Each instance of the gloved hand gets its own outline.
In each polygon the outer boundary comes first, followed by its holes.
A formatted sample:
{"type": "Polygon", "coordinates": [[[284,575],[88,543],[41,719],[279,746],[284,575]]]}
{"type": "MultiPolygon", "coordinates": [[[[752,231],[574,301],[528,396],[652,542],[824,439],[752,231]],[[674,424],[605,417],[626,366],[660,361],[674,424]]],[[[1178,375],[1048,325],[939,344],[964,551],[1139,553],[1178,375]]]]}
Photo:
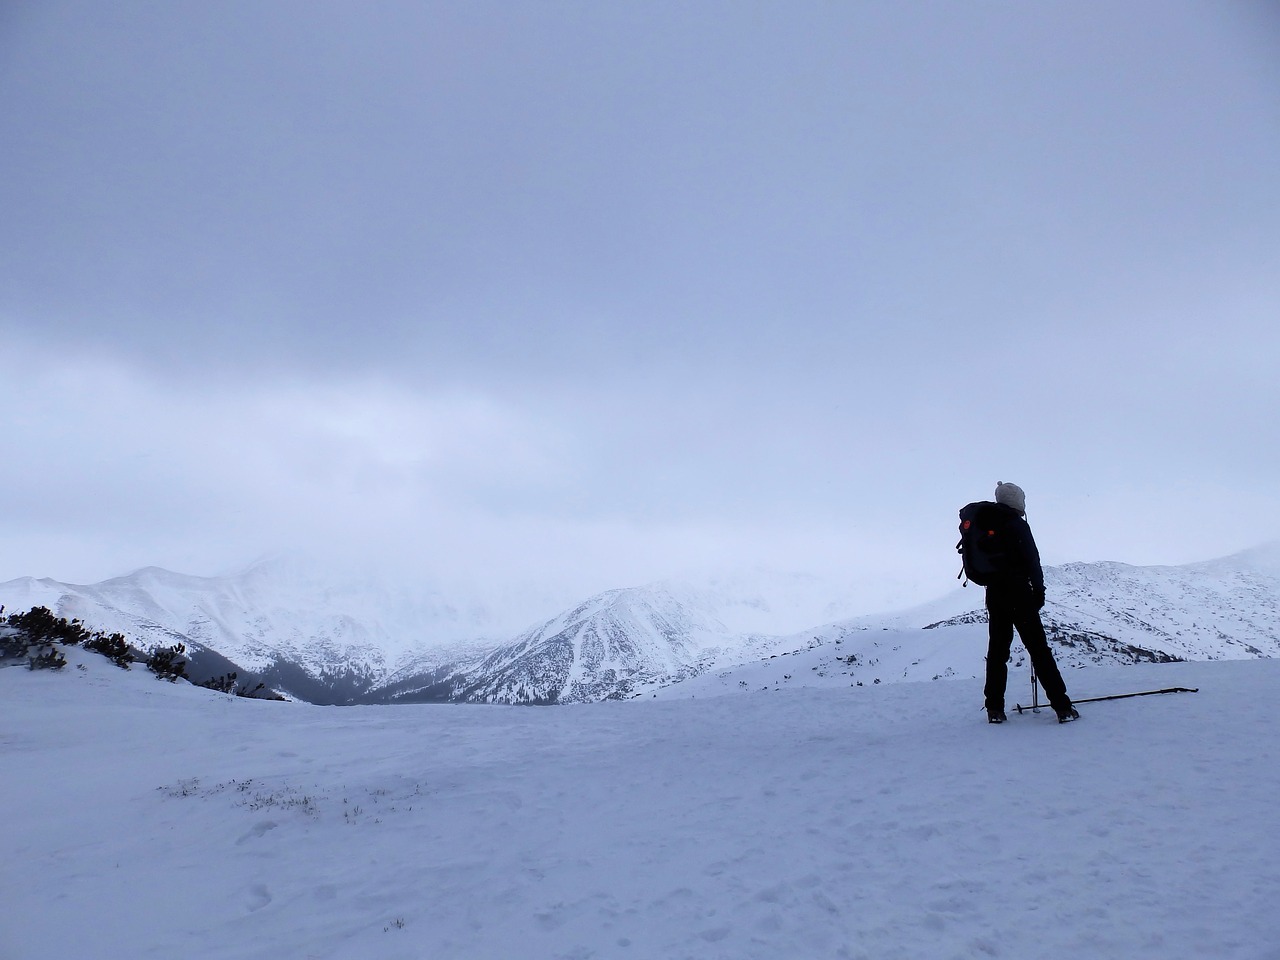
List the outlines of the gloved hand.
{"type": "Polygon", "coordinates": [[[1046,600],[1046,596],[1044,588],[1037,588],[1034,590],[1037,609],[1041,609],[1045,606],[1046,600]]]}

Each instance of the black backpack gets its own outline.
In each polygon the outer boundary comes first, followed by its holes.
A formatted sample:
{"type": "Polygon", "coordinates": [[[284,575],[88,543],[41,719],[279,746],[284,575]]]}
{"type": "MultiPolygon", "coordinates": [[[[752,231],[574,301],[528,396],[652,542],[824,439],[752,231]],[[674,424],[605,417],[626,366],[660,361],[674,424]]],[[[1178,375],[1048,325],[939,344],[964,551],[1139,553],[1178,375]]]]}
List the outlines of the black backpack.
{"type": "Polygon", "coordinates": [[[957,579],[963,577],[980,586],[988,586],[1011,571],[1015,546],[1006,518],[995,503],[988,501],[968,503],[959,512],[961,536],[956,548],[963,561],[963,568],[957,579]]]}

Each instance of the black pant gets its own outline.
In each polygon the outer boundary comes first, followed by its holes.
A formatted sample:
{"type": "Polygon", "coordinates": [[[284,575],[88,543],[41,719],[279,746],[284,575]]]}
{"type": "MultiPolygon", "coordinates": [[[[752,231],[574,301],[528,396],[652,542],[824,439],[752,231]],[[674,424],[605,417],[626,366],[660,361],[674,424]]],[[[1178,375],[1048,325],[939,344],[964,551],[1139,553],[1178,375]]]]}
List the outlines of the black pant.
{"type": "Polygon", "coordinates": [[[1015,627],[1029,655],[1034,671],[1052,707],[1059,713],[1071,707],[1071,701],[1066,692],[1065,685],[1047,641],[1035,592],[1029,585],[993,586],[986,588],[986,601],[989,617],[989,644],[986,662],[985,700],[987,708],[1003,710],[1007,676],[1007,666],[1015,627]]]}

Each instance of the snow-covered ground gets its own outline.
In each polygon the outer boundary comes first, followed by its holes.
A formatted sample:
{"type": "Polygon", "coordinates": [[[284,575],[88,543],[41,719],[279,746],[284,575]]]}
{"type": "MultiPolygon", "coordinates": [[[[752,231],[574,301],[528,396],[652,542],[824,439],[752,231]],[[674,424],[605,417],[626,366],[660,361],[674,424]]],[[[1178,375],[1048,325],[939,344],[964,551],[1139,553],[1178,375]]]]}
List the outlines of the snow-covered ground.
{"type": "Polygon", "coordinates": [[[984,723],[979,680],[788,688],[769,693],[540,708],[473,706],[326,707],[244,700],[161,682],[75,650],[62,674],[0,669],[1,957],[7,960],[62,958],[289,958],[876,958],[1280,958],[1280,841],[1275,723],[1280,661],[1260,660],[1073,669],[1067,679],[1077,698],[1182,684],[1201,691],[1084,705],[1080,722],[1059,727],[1048,714],[1015,716],[1003,727],[984,723]]]}

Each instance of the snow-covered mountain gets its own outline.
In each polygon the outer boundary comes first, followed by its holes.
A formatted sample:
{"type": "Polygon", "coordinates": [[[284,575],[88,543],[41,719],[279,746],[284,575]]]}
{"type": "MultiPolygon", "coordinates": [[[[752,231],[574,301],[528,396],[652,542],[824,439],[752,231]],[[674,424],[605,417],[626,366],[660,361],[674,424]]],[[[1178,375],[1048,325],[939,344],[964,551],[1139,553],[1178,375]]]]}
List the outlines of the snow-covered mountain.
{"type": "Polygon", "coordinates": [[[302,699],[328,703],[345,702],[407,662],[443,655],[454,661],[491,648],[520,627],[508,614],[478,600],[457,601],[428,586],[392,586],[377,578],[327,577],[294,558],[264,561],[228,577],[195,577],[151,567],[92,585],[68,584],[49,579],[24,578],[0,584],[0,600],[11,612],[42,604],[63,617],[79,619],[93,629],[122,633],[144,650],[181,641],[200,665],[205,658],[213,660],[212,672],[230,664],[302,699]]]}
{"type": "MultiPolygon", "coordinates": [[[[1073,563],[1045,568],[1047,603],[1045,616],[1069,628],[1100,631],[1132,643],[1149,645],[1189,659],[1213,659],[1240,656],[1280,656],[1280,541],[1220,559],[1180,566],[1136,566],[1115,562],[1073,563]]],[[[868,626],[922,627],[983,611],[983,595],[980,587],[955,590],[936,601],[888,617],[862,618],[854,622],[868,626]]]]}
{"type": "MultiPolygon", "coordinates": [[[[1073,563],[1045,569],[1048,601],[1042,615],[1059,664],[1064,668],[1133,663],[1280,657],[1280,544],[1272,544],[1222,559],[1176,567],[1158,566],[1141,567],[1118,563],[1073,563]]],[[[886,682],[983,676],[986,645],[986,616],[981,588],[959,588],[935,601],[894,615],[851,618],[775,641],[773,655],[758,660],[719,667],[683,682],[651,681],[637,688],[637,695],[661,698],[717,695],[804,686],[872,685],[886,682]]],[[[1011,664],[1011,698],[1023,669],[1030,676],[1025,650],[1015,640],[1011,664]]]]}
{"type": "Polygon", "coordinates": [[[692,674],[719,659],[750,655],[758,646],[752,637],[786,635],[821,616],[855,609],[850,591],[812,577],[760,570],[691,584],[676,581],[605,592],[531,626],[515,612],[554,606],[544,595],[505,597],[499,607],[474,598],[461,602],[426,584],[390,587],[385,580],[325,577],[298,560],[282,559],[261,563],[230,577],[194,577],[153,568],[88,586],[25,578],[0,584],[0,600],[11,612],[41,605],[96,629],[122,633],[143,650],[182,641],[193,655],[195,668],[211,675],[235,668],[292,696],[318,703],[433,701],[572,702],[623,695],[635,681],[692,674]]]}
{"type": "MultiPolygon", "coordinates": [[[[182,641],[200,658],[255,673],[276,689],[312,702],[437,702],[570,703],[640,695],[694,695],[698,689],[743,690],[796,681],[797,672],[845,684],[977,675],[985,648],[982,590],[960,587],[936,601],[892,616],[850,617],[849,600],[829,601],[837,592],[817,579],[765,573],[693,583],[672,581],[603,592],[523,631],[483,602],[456,603],[430,587],[392,589],[372,580],[326,581],[297,564],[273,561],[224,579],[191,577],[152,568],[87,587],[25,578],[0,585],[0,601],[13,611],[41,604],[96,629],[122,632],[143,648],[182,641]],[[826,626],[802,630],[823,616],[826,626]]],[[[1280,545],[1275,544],[1223,559],[1178,567],[1138,567],[1115,563],[1075,563],[1046,569],[1049,598],[1044,617],[1065,665],[1280,656],[1280,545]]]]}
{"type": "Polygon", "coordinates": [[[477,659],[453,665],[447,672],[436,670],[392,678],[385,691],[395,700],[405,702],[440,699],[511,703],[563,703],[592,701],[627,696],[637,684],[666,681],[696,674],[723,659],[740,659],[772,644],[772,637],[730,629],[725,620],[749,604],[672,581],[642,587],[608,591],[584,602],[477,659]]]}

